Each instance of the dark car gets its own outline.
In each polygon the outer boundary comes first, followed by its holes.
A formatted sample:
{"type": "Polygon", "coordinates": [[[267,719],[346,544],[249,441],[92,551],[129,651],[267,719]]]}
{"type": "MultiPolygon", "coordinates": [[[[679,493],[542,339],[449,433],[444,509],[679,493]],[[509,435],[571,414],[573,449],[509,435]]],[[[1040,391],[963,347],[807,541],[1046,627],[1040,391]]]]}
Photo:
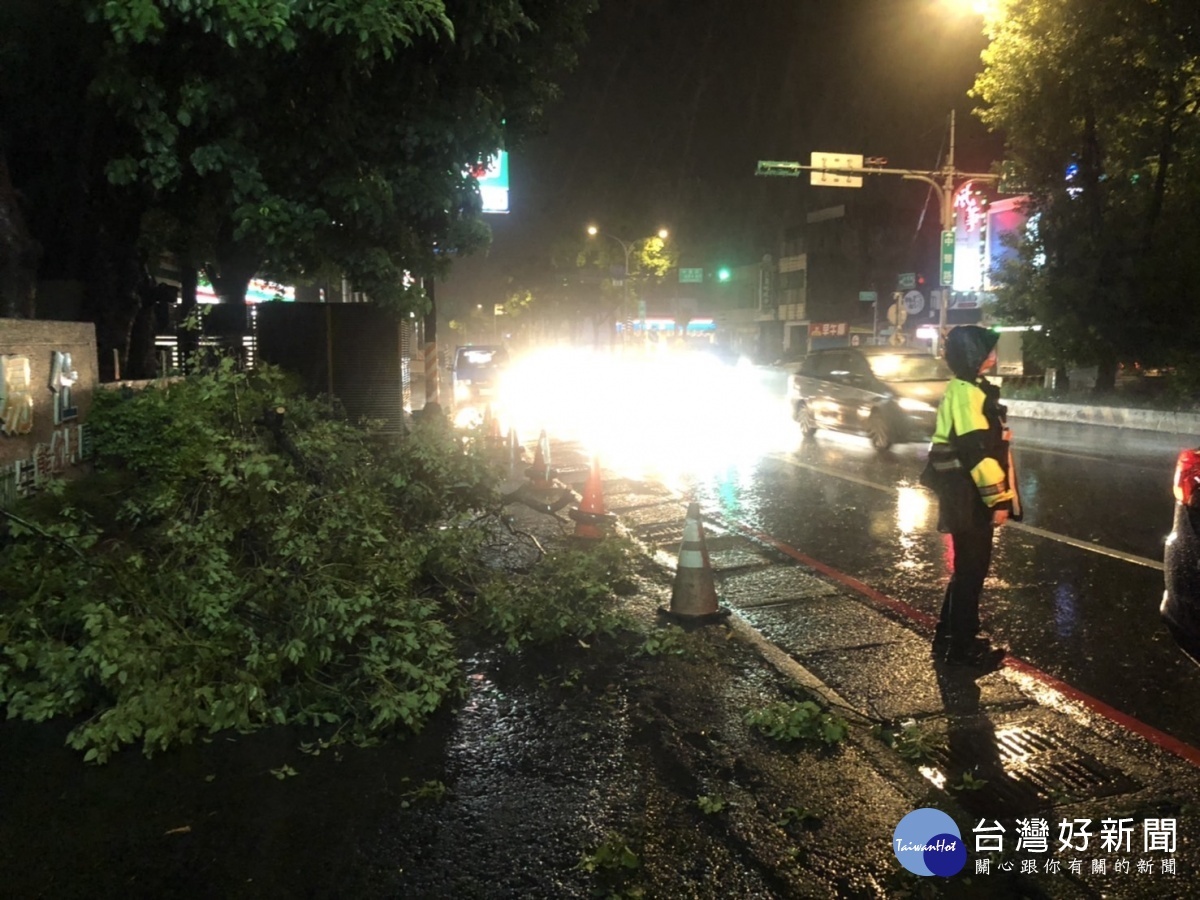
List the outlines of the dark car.
{"type": "Polygon", "coordinates": [[[509,359],[507,349],[498,345],[469,345],[456,348],[451,372],[454,400],[458,405],[491,401],[499,391],[499,382],[508,365],[509,359]]]}
{"type": "Polygon", "coordinates": [[[1200,664],[1200,536],[1200,448],[1182,451],[1178,457],[1174,482],[1175,507],[1173,528],[1166,541],[1164,555],[1165,588],[1159,612],[1179,646],[1194,661],[1200,664]]]}
{"type": "Polygon", "coordinates": [[[797,372],[789,378],[789,400],[794,417],[807,437],[823,428],[867,435],[875,449],[885,450],[895,443],[926,440],[933,434],[937,407],[953,374],[942,359],[914,349],[879,347],[855,348],[849,347],[811,351],[797,372]]]}

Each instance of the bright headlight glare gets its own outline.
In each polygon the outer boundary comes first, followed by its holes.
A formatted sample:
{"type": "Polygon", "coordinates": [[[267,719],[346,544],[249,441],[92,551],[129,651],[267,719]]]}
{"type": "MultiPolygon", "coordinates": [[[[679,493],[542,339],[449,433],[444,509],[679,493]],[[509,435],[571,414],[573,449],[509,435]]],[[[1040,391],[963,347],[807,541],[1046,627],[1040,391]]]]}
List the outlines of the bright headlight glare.
{"type": "Polygon", "coordinates": [[[927,412],[934,411],[934,407],[926,402],[910,398],[905,398],[901,397],[897,402],[900,408],[912,412],[927,412]]]}

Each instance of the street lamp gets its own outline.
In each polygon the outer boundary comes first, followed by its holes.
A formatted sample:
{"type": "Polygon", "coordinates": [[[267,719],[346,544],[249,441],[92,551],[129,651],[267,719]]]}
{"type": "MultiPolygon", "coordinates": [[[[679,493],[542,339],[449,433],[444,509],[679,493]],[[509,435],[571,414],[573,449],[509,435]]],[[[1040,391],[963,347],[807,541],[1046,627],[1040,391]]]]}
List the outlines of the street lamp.
{"type": "MultiPolygon", "coordinates": [[[[613,235],[600,231],[595,224],[587,226],[587,234],[592,237],[599,236],[610,238],[618,243],[623,250],[624,258],[622,289],[622,313],[627,312],[628,302],[629,258],[635,242],[623,240],[613,235]]],[[[665,228],[660,228],[656,234],[662,241],[668,239],[669,231],[665,228]]],[[[643,318],[642,326],[645,333],[645,322],[643,318]]]]}

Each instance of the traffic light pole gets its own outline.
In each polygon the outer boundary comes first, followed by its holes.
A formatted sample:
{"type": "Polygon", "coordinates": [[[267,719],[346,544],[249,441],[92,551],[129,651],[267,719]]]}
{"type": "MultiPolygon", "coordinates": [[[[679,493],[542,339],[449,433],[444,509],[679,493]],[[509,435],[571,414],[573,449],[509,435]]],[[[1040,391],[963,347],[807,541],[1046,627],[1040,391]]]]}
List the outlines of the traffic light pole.
{"type": "MultiPolygon", "coordinates": [[[[955,114],[952,109],[950,123],[950,140],[946,163],[940,170],[928,171],[882,167],[833,167],[801,164],[797,162],[758,161],[755,175],[766,176],[799,177],[802,172],[822,173],[855,177],[866,175],[897,175],[906,180],[916,180],[929,184],[938,195],[942,234],[953,233],[955,229],[954,200],[955,184],[961,181],[998,181],[1000,176],[995,174],[963,172],[955,169],[955,114]]],[[[933,350],[936,355],[947,330],[947,311],[951,284],[945,276],[939,278],[942,297],[940,305],[938,334],[933,350]]],[[[942,250],[943,257],[938,270],[945,271],[946,261],[942,250]]],[[[832,187],[857,187],[861,185],[836,185],[832,187]]]]}

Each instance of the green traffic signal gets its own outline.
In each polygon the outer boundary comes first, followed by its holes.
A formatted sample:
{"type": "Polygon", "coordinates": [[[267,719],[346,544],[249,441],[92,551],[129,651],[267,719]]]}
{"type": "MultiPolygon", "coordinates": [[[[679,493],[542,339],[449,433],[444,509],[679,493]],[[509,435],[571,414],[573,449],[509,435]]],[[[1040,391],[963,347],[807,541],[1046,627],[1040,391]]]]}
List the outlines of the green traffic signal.
{"type": "Polygon", "coordinates": [[[726,282],[730,280],[731,276],[731,270],[727,267],[720,267],[717,272],[717,277],[720,282],[726,282]]]}

